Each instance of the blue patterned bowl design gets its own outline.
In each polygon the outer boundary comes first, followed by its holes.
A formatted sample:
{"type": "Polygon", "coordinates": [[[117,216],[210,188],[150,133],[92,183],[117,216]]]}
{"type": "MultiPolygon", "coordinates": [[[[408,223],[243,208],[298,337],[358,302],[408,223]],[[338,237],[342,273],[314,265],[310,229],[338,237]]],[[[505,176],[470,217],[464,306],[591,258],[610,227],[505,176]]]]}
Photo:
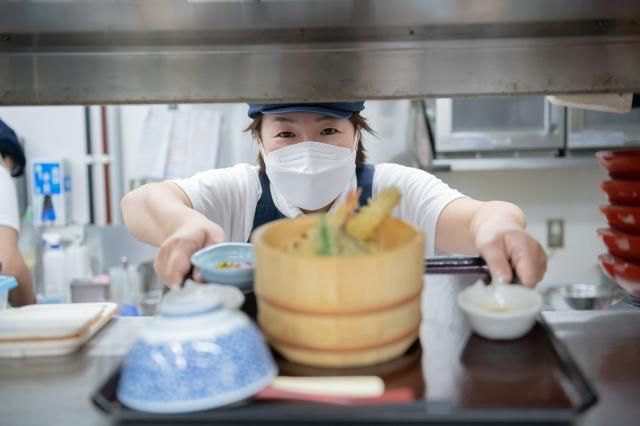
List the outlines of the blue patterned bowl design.
{"type": "Polygon", "coordinates": [[[197,267],[206,282],[233,285],[238,287],[244,290],[251,289],[254,271],[253,267],[249,267],[237,269],[221,269],[217,266],[222,262],[249,263],[254,265],[254,254],[252,244],[244,243],[223,243],[203,248],[192,255],[191,260],[192,264],[197,267]]]}
{"type": "Polygon", "coordinates": [[[138,410],[159,413],[174,413],[203,410],[231,404],[250,397],[268,385],[277,374],[276,366],[261,334],[251,322],[221,335],[186,341],[169,341],[165,343],[152,344],[142,339],[136,342],[128,354],[124,364],[117,392],[118,398],[124,405],[138,410]]]}

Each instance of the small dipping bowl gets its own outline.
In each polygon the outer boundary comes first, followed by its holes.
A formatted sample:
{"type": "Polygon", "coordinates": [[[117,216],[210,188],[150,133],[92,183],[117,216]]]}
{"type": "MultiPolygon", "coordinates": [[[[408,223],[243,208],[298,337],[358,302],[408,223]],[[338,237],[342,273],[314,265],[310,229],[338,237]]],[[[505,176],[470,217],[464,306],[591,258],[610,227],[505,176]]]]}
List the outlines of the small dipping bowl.
{"type": "Polygon", "coordinates": [[[543,298],[536,292],[521,285],[505,284],[493,284],[495,289],[485,285],[481,280],[477,283],[459,293],[457,299],[458,304],[466,316],[474,332],[481,336],[489,339],[500,340],[517,339],[528,333],[535,324],[537,315],[543,308],[543,298]],[[499,295],[504,304],[499,304],[494,291],[499,295]]]}
{"type": "Polygon", "coordinates": [[[192,264],[197,268],[204,279],[206,283],[215,283],[235,286],[244,291],[249,291],[252,287],[254,272],[254,253],[252,244],[246,243],[223,243],[203,248],[192,255],[191,260],[192,264]]]}

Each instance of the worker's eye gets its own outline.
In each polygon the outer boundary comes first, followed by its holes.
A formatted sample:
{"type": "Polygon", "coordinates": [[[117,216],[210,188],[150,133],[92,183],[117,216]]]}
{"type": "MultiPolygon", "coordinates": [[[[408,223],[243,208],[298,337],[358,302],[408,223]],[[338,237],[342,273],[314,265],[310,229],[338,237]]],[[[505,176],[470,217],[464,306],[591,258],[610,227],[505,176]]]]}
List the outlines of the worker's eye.
{"type": "Polygon", "coordinates": [[[282,131],[275,136],[278,138],[291,138],[295,136],[292,132],[288,131],[282,131]]]}
{"type": "Polygon", "coordinates": [[[328,135],[333,135],[339,133],[339,132],[337,129],[333,128],[326,128],[321,131],[321,135],[325,136],[328,135]]]}

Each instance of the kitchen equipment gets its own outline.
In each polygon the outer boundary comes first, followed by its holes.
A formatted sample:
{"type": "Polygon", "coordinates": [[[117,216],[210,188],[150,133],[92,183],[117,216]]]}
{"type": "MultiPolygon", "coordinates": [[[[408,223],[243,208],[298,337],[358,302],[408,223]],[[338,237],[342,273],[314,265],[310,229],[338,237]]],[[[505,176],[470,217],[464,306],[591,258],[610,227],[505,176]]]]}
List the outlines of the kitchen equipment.
{"type": "Polygon", "coordinates": [[[50,303],[70,303],[70,291],[69,282],[66,281],[65,263],[65,256],[60,234],[55,232],[46,232],[42,237],[46,247],[43,257],[43,271],[42,275],[44,282],[44,296],[46,301],[50,303]]]}
{"type": "Polygon", "coordinates": [[[117,389],[118,399],[128,407],[138,410],[156,413],[177,413],[208,409],[236,403],[257,393],[270,383],[277,374],[277,370],[262,336],[246,315],[237,310],[239,290],[229,287],[225,288],[201,286],[189,281],[184,288],[171,290],[164,296],[159,313],[142,333],[127,355],[123,365],[122,378],[117,389]]]}
{"type": "Polygon", "coordinates": [[[576,283],[563,286],[558,288],[558,292],[562,296],[564,301],[572,308],[578,310],[584,310],[601,309],[608,306],[612,302],[613,291],[601,285],[580,283],[576,283]]]}
{"type": "Polygon", "coordinates": [[[389,360],[403,353],[417,338],[420,319],[420,299],[423,283],[423,261],[424,239],[422,233],[404,222],[394,219],[386,220],[378,232],[380,245],[386,249],[374,254],[358,256],[307,256],[289,252],[287,248],[292,240],[317,223],[318,216],[307,216],[294,219],[275,221],[257,229],[252,236],[256,259],[255,288],[258,304],[258,320],[271,345],[288,359],[308,365],[340,367],[369,365],[389,360]]]}
{"type": "MultiPolygon", "coordinates": [[[[600,111],[593,111],[580,108],[567,108],[567,145],[571,150],[600,148],[609,149],[617,147],[630,147],[637,146],[640,139],[640,109],[631,109],[631,100],[627,98],[632,94],[625,94],[626,100],[620,103],[621,109],[626,108],[627,112],[619,113],[600,111]]],[[[614,94],[618,99],[622,99],[622,95],[614,94]]]]}
{"type": "Polygon", "coordinates": [[[597,232],[608,249],[610,254],[630,262],[640,263],[640,235],[627,234],[622,232],[611,229],[600,228],[597,232]]]}
{"type": "Polygon", "coordinates": [[[632,180],[626,180],[613,179],[609,180],[601,181],[601,188],[607,196],[609,201],[611,204],[627,206],[640,206],[640,181],[632,180]]]}
{"type": "Polygon", "coordinates": [[[542,96],[530,96],[504,97],[437,99],[435,103],[435,154],[437,158],[492,156],[503,156],[507,153],[533,151],[544,151],[555,152],[564,146],[565,113],[563,108],[553,105],[542,96]]]}
{"type": "Polygon", "coordinates": [[[459,293],[457,299],[458,304],[465,314],[473,330],[480,335],[487,338],[496,340],[517,339],[529,332],[535,323],[537,314],[542,310],[543,300],[539,294],[532,290],[520,285],[515,285],[496,283],[487,286],[479,280],[476,284],[459,293]]]}
{"type": "Polygon", "coordinates": [[[4,311],[0,311],[0,357],[18,358],[23,357],[63,355],[77,351],[113,317],[117,309],[117,305],[112,303],[88,303],[84,304],[59,304],[31,305],[4,311]]]}
{"type": "Polygon", "coordinates": [[[203,248],[192,255],[191,260],[192,264],[197,268],[206,282],[233,285],[243,290],[247,290],[251,288],[254,271],[254,259],[253,248],[251,244],[243,243],[223,243],[203,248]]]}
{"type": "Polygon", "coordinates": [[[599,208],[604,215],[609,225],[613,228],[620,231],[633,234],[640,234],[640,206],[603,205],[599,208]]]}
{"type": "Polygon", "coordinates": [[[604,151],[600,151],[596,153],[596,157],[601,165],[608,173],[610,177],[617,179],[626,179],[631,180],[640,179],[640,149],[630,149],[628,150],[604,151]]]}
{"type": "Polygon", "coordinates": [[[607,275],[635,299],[640,299],[640,265],[634,264],[607,254],[603,254],[598,257],[600,264],[607,275]]]}
{"type": "Polygon", "coordinates": [[[71,302],[74,303],[101,302],[106,302],[110,300],[110,280],[102,279],[102,277],[98,275],[97,279],[76,279],[72,281],[70,285],[71,291],[71,302]]]}
{"type": "Polygon", "coordinates": [[[286,1],[162,1],[162,15],[156,19],[122,19],[135,16],[156,17],[158,2],[102,2],[78,0],[70,2],[0,2],[3,34],[9,35],[2,55],[3,71],[0,84],[6,94],[0,100],[4,105],[102,104],[191,102],[220,102],[378,99],[456,96],[577,93],[622,93],[638,89],[637,72],[639,65],[636,19],[640,14],[640,5],[633,1],[577,0],[539,0],[528,7],[518,0],[498,0],[479,9],[462,0],[406,1],[342,0],[327,8],[326,0],[286,1]],[[68,54],[82,44],[82,55],[68,54]],[[114,37],[98,38],[94,34],[118,34],[114,37]],[[104,85],[111,78],[120,84],[104,85]]]}

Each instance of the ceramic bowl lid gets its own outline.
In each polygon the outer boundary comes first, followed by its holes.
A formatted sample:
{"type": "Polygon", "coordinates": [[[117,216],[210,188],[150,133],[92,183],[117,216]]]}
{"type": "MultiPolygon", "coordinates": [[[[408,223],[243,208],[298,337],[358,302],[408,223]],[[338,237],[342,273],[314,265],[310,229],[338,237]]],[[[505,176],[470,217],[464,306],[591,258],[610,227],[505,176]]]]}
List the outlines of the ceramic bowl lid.
{"type": "Polygon", "coordinates": [[[179,317],[192,316],[209,313],[223,308],[230,309],[238,309],[244,301],[244,295],[238,289],[231,287],[219,285],[199,284],[189,280],[182,289],[172,289],[164,295],[159,311],[159,315],[165,317],[179,317]]]}

